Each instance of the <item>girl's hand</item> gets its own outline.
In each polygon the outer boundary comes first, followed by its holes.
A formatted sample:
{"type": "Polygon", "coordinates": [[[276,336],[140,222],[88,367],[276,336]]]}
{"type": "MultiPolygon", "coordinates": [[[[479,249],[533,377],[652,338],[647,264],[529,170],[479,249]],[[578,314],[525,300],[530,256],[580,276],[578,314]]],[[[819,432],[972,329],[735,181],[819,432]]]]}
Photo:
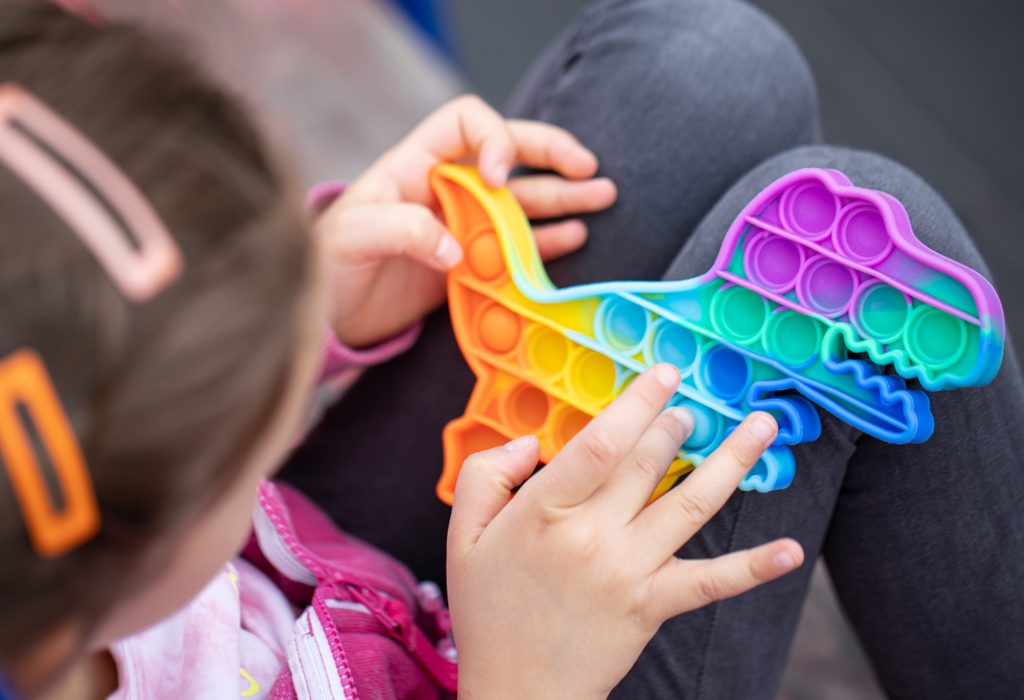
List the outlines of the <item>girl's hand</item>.
{"type": "MultiPolygon", "coordinates": [[[[445,294],[445,273],[461,260],[461,248],[439,218],[439,205],[429,186],[429,174],[438,163],[468,161],[476,163],[485,181],[494,188],[508,185],[530,218],[546,219],[605,209],[615,201],[616,189],[608,178],[594,178],[598,165],[596,157],[565,130],[538,122],[505,120],[478,97],[466,96],[446,104],[420,124],[407,138],[385,154],[326,211],[318,222],[331,260],[332,326],[342,342],[357,347],[381,341],[417,321],[443,301],[445,294]],[[557,173],[508,179],[508,173],[516,163],[557,173]]],[[[577,219],[535,228],[538,247],[546,260],[579,249],[586,239],[586,226],[577,219]]]]}
{"type": "Polygon", "coordinates": [[[538,461],[538,443],[531,435],[468,458],[459,476],[448,540],[448,575],[451,611],[459,654],[460,698],[493,700],[503,698],[604,698],[623,677],[661,624],[668,618],[744,592],[793,570],[803,562],[803,551],[794,540],[781,540],[710,560],[679,560],[674,553],[716,513],[774,438],[778,427],[768,413],[751,414],[713,454],[681,484],[648,506],[647,502],[692,426],[692,419],[684,409],[662,410],[681,379],[673,366],[659,364],[636,379],[622,395],[578,434],[550,464],[528,480],[538,461]],[[510,500],[513,488],[522,485],[516,496],[510,500]]]}

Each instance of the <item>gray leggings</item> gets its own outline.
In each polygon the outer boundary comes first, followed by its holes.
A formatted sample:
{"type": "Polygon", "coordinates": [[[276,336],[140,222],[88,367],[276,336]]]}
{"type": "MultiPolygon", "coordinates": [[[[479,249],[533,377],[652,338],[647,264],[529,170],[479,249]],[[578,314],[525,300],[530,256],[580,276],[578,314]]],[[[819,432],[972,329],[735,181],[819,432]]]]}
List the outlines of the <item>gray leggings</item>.
{"type": "MultiPolygon", "coordinates": [[[[782,536],[797,537],[809,555],[802,570],[750,593],[672,620],[663,627],[614,696],[626,698],[773,698],[818,553],[824,556],[841,602],[889,695],[908,698],[1019,698],[1024,683],[1024,385],[1011,347],[999,376],[986,388],[932,394],[936,434],[924,444],[897,446],[876,441],[825,415],[821,440],[797,447],[797,475],[790,489],[772,494],[738,493],[680,554],[687,557],[713,556],[782,536]]],[[[547,268],[559,286],[595,280],[691,277],[709,268],[732,218],[762,188],[787,171],[808,166],[838,168],[858,184],[886,191],[903,201],[918,237],[933,249],[984,272],[985,266],[963,226],[940,196],[906,168],[877,155],[820,145],[815,87],[802,55],[777,25],[749,6],[730,0],[611,0],[590,7],[539,58],[510,105],[509,114],[562,124],[598,153],[603,171],[618,183],[621,200],[610,210],[588,218],[592,237],[585,249],[547,268]]],[[[449,511],[432,495],[441,462],[441,429],[462,411],[472,385],[443,310],[430,317],[420,343],[407,355],[367,372],[296,453],[284,475],[315,497],[346,529],[390,551],[424,577],[443,580],[444,537],[449,511]]]]}

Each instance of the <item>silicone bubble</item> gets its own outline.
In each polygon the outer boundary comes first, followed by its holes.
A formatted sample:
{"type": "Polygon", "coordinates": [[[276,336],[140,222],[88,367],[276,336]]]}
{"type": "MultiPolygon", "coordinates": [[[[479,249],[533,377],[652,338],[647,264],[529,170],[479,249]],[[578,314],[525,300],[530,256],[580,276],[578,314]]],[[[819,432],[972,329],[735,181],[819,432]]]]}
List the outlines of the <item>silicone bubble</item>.
{"type": "Polygon", "coordinates": [[[613,398],[617,377],[616,365],[614,361],[598,352],[589,350],[581,350],[572,358],[569,370],[571,390],[588,405],[605,405],[613,398]]]}
{"type": "Polygon", "coordinates": [[[880,213],[875,208],[865,204],[855,204],[845,209],[841,214],[835,233],[835,243],[838,249],[852,260],[868,265],[874,264],[887,256],[893,250],[893,243],[886,231],[885,224],[880,213]]]}
{"type": "Polygon", "coordinates": [[[820,355],[825,326],[814,318],[789,309],[781,309],[772,315],[768,322],[765,341],[767,354],[776,358],[785,365],[795,368],[803,368],[816,359],[820,355]]]}
{"type": "Polygon", "coordinates": [[[744,261],[747,275],[760,286],[780,294],[790,291],[796,282],[803,265],[805,255],[802,247],[796,243],[777,236],[763,234],[756,237],[747,249],[744,261]]]}
{"type": "Polygon", "coordinates": [[[610,347],[628,355],[638,351],[646,336],[651,320],[648,313],[644,308],[622,298],[611,296],[603,300],[598,310],[596,333],[599,339],[610,347]]]}
{"type": "Polygon", "coordinates": [[[713,345],[705,353],[699,377],[702,385],[709,394],[726,402],[735,402],[744,396],[750,384],[752,376],[751,367],[746,357],[728,347],[721,345],[713,345]]]}
{"type": "Polygon", "coordinates": [[[571,348],[571,342],[561,334],[549,327],[538,324],[531,324],[527,330],[524,345],[524,362],[526,371],[530,372],[547,381],[553,380],[561,375],[567,367],[571,348]]]}
{"type": "Polygon", "coordinates": [[[646,361],[651,364],[662,362],[675,365],[680,372],[681,376],[685,377],[692,373],[699,356],[699,341],[696,334],[688,328],[672,323],[660,321],[653,335],[645,357],[646,361]]]}
{"type": "Polygon", "coordinates": [[[693,417],[694,425],[692,432],[684,444],[685,448],[694,451],[701,451],[719,441],[723,428],[722,418],[716,411],[709,407],[692,400],[686,400],[679,403],[678,405],[688,410],[693,417]]]}
{"type": "Polygon", "coordinates": [[[560,404],[552,413],[551,421],[552,425],[552,437],[558,450],[569,442],[578,432],[584,428],[591,419],[591,416],[567,404],[560,404]]]}
{"type": "Polygon", "coordinates": [[[499,355],[508,353],[516,347],[519,341],[521,329],[521,320],[514,312],[499,304],[491,302],[481,306],[476,316],[477,339],[481,347],[499,355]]]}
{"type": "Polygon", "coordinates": [[[739,286],[725,286],[713,298],[711,304],[711,314],[714,327],[725,338],[741,343],[750,343],[759,338],[767,320],[769,312],[769,303],[753,290],[739,286]]]}
{"type": "Polygon", "coordinates": [[[498,239],[494,232],[488,230],[474,236],[467,245],[465,251],[465,256],[468,266],[479,279],[490,282],[502,277],[505,271],[505,267],[498,239]]]}
{"type": "Polygon", "coordinates": [[[463,414],[444,431],[445,463],[437,494],[450,504],[458,470],[469,453],[528,432],[539,436],[542,460],[549,460],[652,363],[669,362],[680,369],[681,381],[670,403],[690,409],[696,426],[651,497],[661,494],[720,445],[748,411],[767,410],[779,419],[780,435],[742,482],[740,489],[768,492],[786,487],[797,477],[792,445],[817,439],[822,429],[814,404],[865,433],[892,443],[921,442],[937,428],[925,392],[984,385],[994,377],[1003,356],[1005,320],[998,296],[983,276],[934,252],[916,239],[904,208],[890,195],[855,186],[838,170],[804,169],[785,175],[751,200],[726,230],[716,262],[707,273],[688,280],[606,282],[559,289],[547,277],[525,215],[508,190],[488,188],[471,167],[447,165],[437,167],[431,180],[450,229],[465,247],[464,261],[448,274],[449,309],[458,344],[478,381],[463,414]]]}
{"type": "Polygon", "coordinates": [[[823,185],[815,182],[808,182],[792,188],[783,194],[781,204],[781,213],[785,221],[794,232],[813,240],[817,240],[829,234],[838,214],[840,205],[838,198],[823,185]]]}
{"type": "Polygon", "coordinates": [[[858,282],[857,273],[836,261],[824,256],[810,258],[803,269],[797,287],[797,294],[800,301],[808,307],[826,316],[834,317],[843,313],[847,308],[858,282]]]}
{"type": "Polygon", "coordinates": [[[857,292],[852,321],[855,326],[866,336],[884,343],[889,343],[901,337],[906,326],[912,304],[908,296],[890,285],[880,282],[868,282],[857,292]]]}
{"type": "Polygon", "coordinates": [[[531,384],[524,382],[514,386],[511,390],[506,393],[502,406],[503,417],[510,427],[517,433],[523,434],[536,432],[542,429],[547,422],[550,408],[548,395],[541,389],[531,384]]]}
{"type": "Polygon", "coordinates": [[[906,347],[911,356],[921,363],[925,363],[938,368],[945,368],[954,365],[967,350],[968,334],[967,329],[963,321],[941,310],[921,305],[914,309],[909,322],[905,342],[906,347]]]}

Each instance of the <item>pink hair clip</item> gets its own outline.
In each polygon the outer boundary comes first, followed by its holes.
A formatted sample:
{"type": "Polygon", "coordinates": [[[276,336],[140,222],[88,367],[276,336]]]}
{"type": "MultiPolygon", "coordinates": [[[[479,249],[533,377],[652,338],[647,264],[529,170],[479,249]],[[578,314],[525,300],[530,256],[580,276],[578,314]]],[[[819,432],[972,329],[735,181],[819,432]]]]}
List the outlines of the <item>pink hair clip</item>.
{"type": "Polygon", "coordinates": [[[101,25],[105,23],[105,19],[102,13],[94,6],[91,3],[84,0],[54,0],[55,4],[97,26],[101,25]]]}
{"type": "Polygon", "coordinates": [[[178,277],[183,269],[183,258],[177,245],[149,201],[126,175],[82,133],[20,86],[9,83],[0,86],[0,161],[38,195],[75,233],[89,249],[124,296],[132,302],[144,302],[152,298],[178,277]]]}

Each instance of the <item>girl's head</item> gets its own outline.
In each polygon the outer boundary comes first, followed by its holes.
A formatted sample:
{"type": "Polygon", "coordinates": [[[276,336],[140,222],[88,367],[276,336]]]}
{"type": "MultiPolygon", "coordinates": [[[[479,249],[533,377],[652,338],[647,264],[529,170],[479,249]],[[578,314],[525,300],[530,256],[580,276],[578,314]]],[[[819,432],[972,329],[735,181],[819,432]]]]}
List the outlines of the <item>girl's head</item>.
{"type": "Polygon", "coordinates": [[[292,434],[311,371],[319,334],[314,247],[296,197],[240,105],[181,57],[178,49],[137,28],[95,25],[46,3],[0,2],[0,83],[18,83],[63,116],[105,152],[149,198],[183,253],[185,267],[174,283],[144,305],[127,302],[79,238],[24,182],[0,165],[0,359],[21,348],[33,348],[42,358],[80,443],[100,508],[101,526],[98,536],[60,558],[43,558],[33,550],[10,482],[0,467],[0,667],[14,672],[28,663],[56,663],[87,644],[100,644],[156,621],[189,600],[239,545],[247,527],[258,479],[278,458],[292,434]]]}

